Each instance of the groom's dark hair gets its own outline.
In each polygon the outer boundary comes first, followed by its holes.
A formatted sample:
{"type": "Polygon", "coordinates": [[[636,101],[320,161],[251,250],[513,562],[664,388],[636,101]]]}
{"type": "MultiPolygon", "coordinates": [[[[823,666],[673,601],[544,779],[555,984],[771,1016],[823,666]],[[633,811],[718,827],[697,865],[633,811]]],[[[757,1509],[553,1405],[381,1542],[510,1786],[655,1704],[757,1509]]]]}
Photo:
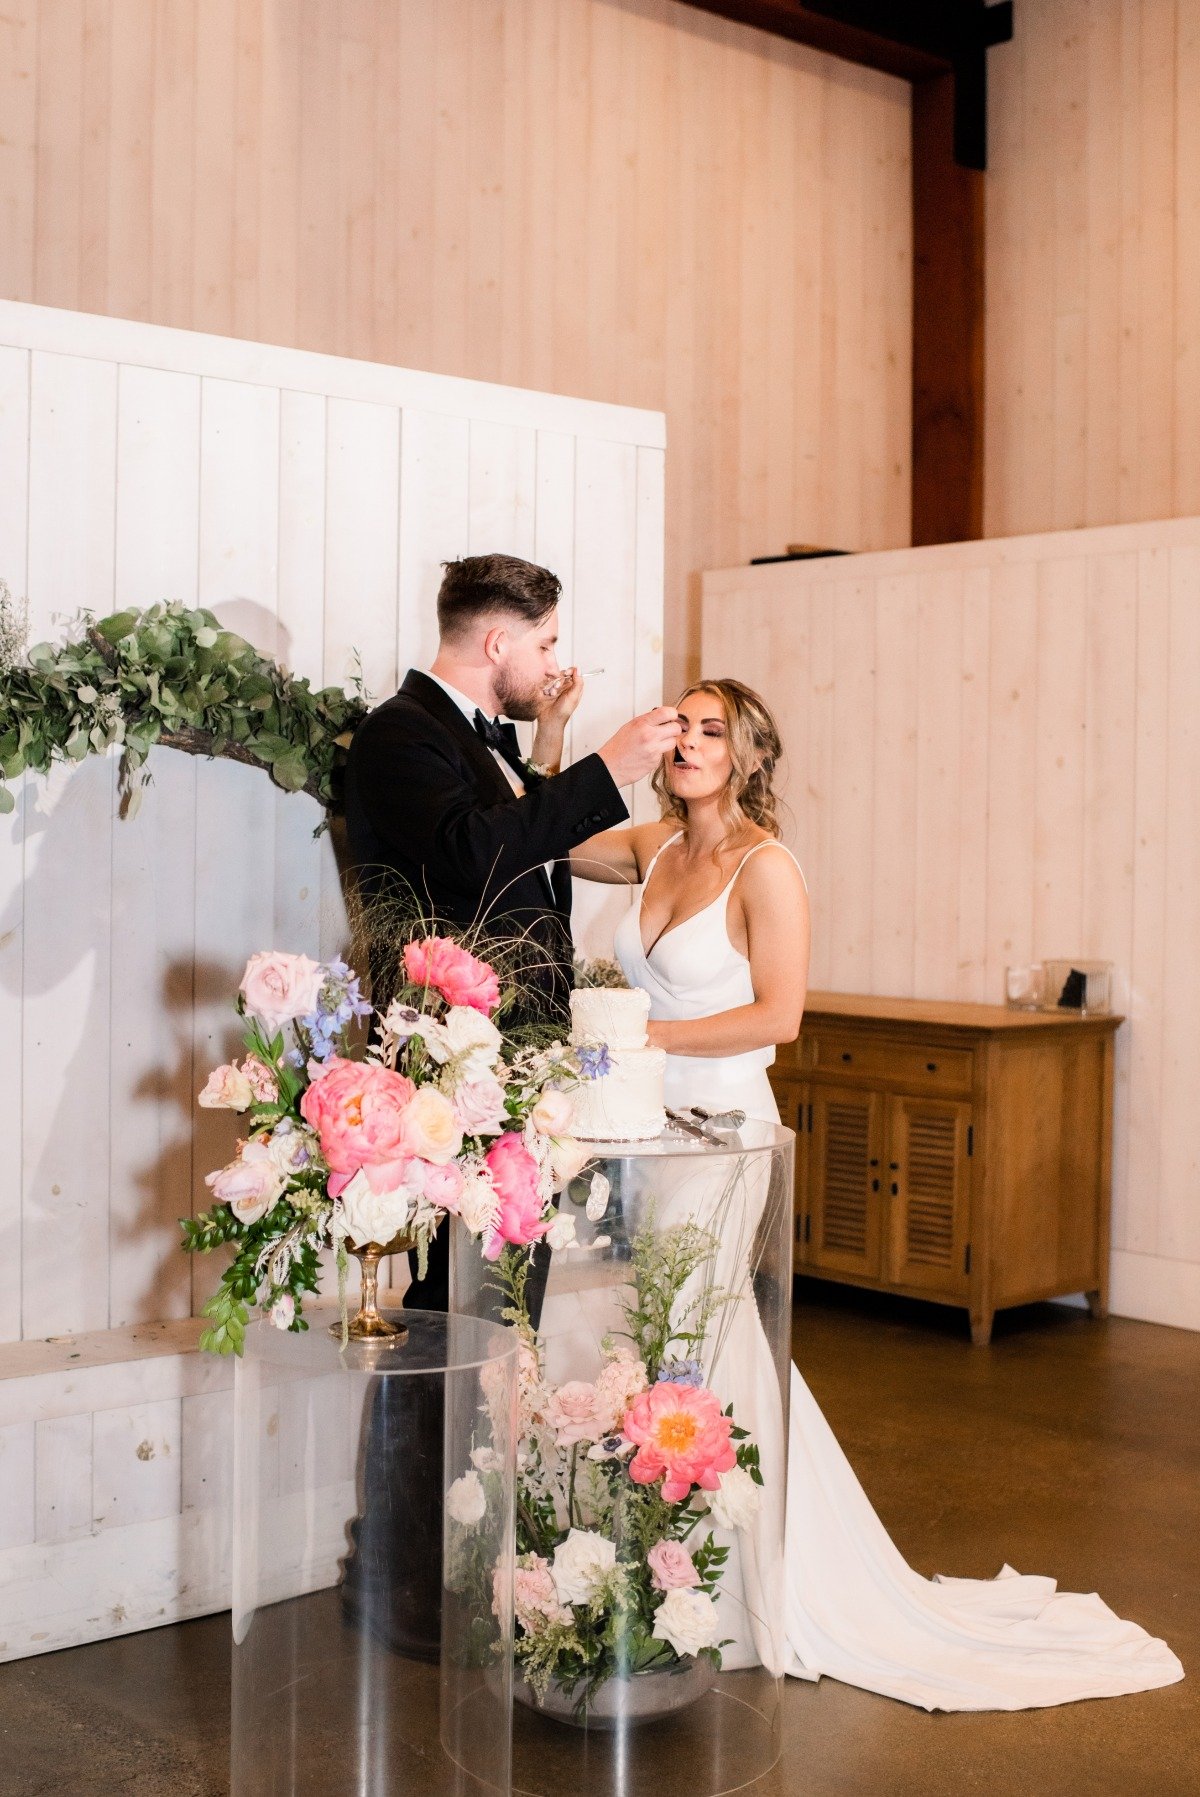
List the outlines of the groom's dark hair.
{"type": "Polygon", "coordinates": [[[533,626],[545,620],[557,604],[562,590],[558,577],[545,568],[519,558],[502,554],[488,554],[442,563],[445,570],[437,601],[437,618],[442,638],[454,639],[479,618],[499,612],[515,616],[533,626]]]}

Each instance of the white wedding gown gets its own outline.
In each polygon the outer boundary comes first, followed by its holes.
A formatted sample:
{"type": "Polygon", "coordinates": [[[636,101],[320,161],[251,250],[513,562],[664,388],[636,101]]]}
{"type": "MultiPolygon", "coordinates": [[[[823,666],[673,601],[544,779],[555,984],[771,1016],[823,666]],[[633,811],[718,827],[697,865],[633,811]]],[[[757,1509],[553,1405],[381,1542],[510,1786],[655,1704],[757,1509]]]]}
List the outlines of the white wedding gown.
{"type": "MultiPolygon", "coordinates": [[[[931,1710],[1012,1710],[1140,1691],[1182,1679],[1183,1667],[1164,1642],[1116,1616],[1097,1595],[1059,1593],[1052,1578],[1019,1574],[1006,1564],[995,1580],[925,1578],[912,1571],[891,1541],[795,1365],[791,1367],[785,1566],[772,1565],[770,1519],[740,1538],[740,1566],[727,1568],[754,1623],[730,1665],[758,1660],[811,1680],[824,1675],[931,1710]],[[785,1642],[770,1639],[754,1594],[782,1574],[785,1585],[785,1642]]],[[[616,933],[615,950],[629,983],[648,991],[655,1020],[707,1016],[753,1001],[749,962],[731,946],[725,923],[727,898],[745,860],[716,900],[662,935],[646,955],[641,936],[641,900],[627,911],[616,933]]],[[[725,1312],[735,1318],[709,1377],[760,1446],[764,1462],[783,1445],[777,1370],[743,1272],[746,1301],[725,1312]]],[[[666,1101],[670,1108],[741,1109],[754,1119],[780,1121],[766,1071],[774,1051],[764,1050],[725,1058],[667,1056],[666,1101]]],[[[740,1228],[722,1227],[726,1258],[746,1253],[766,1195],[747,1189],[743,1198],[750,1211],[740,1228]]],[[[693,1180],[687,1187],[690,1208],[704,1210],[693,1180]]],[[[738,1281],[728,1264],[719,1270],[719,1283],[738,1281]]]]}

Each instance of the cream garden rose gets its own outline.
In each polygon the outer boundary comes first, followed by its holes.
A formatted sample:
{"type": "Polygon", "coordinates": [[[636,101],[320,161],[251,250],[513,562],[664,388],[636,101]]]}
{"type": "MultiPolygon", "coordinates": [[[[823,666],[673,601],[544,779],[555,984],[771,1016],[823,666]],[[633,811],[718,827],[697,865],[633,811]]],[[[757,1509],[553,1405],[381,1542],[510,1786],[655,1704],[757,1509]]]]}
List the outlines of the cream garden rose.
{"type": "Polygon", "coordinates": [[[247,1110],[255,1097],[250,1079],[235,1063],[221,1065],[211,1071],[205,1086],[197,1098],[200,1108],[213,1108],[228,1109],[239,1113],[247,1110]]]}
{"type": "Polygon", "coordinates": [[[206,1177],[205,1183],[218,1201],[226,1203],[239,1221],[248,1226],[258,1222],[274,1204],[284,1189],[285,1179],[273,1161],[266,1143],[253,1140],[245,1144],[236,1160],[206,1177]]]}
{"type": "Polygon", "coordinates": [[[463,1137],[461,1121],[449,1099],[432,1086],[420,1086],[404,1109],[401,1126],[404,1143],[410,1154],[437,1164],[444,1164],[455,1158],[461,1150],[463,1137]]]}
{"type": "Polygon", "coordinates": [[[652,1633],[655,1638],[665,1640],[680,1656],[696,1656],[702,1649],[716,1646],[720,1636],[719,1622],[716,1606],[703,1591],[677,1587],[669,1590],[656,1612],[652,1633]]]}
{"type": "Polygon", "coordinates": [[[551,1086],[546,1088],[530,1113],[530,1120],[537,1131],[545,1136],[556,1137],[564,1136],[569,1132],[574,1112],[574,1106],[570,1097],[562,1090],[551,1086]]]}
{"type": "Polygon", "coordinates": [[[444,1038],[452,1057],[460,1060],[462,1078],[469,1080],[479,1079],[491,1074],[499,1058],[503,1042],[502,1034],[492,1021],[473,1007],[459,1005],[450,1007],[443,1020],[444,1038]]]}

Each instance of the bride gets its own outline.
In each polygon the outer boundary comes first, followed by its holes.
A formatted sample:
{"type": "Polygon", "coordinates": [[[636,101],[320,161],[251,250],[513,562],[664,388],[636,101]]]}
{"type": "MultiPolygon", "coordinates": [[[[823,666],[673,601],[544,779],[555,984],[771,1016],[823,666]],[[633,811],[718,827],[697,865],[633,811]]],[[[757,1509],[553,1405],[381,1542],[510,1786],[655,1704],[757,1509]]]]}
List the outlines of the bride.
{"type": "MultiPolygon", "coordinates": [[[[802,871],[778,838],[772,779],[782,749],[777,729],[764,701],[738,680],[719,679],[691,688],[679,699],[679,739],[652,780],[664,813],[659,822],[611,830],[582,843],[572,856],[573,871],[583,877],[639,885],[642,891],[616,931],[615,950],[627,980],[651,995],[649,1041],[667,1052],[666,1101],[670,1108],[741,1109],[751,1118],[779,1122],[767,1073],[776,1043],[796,1038],[803,1013],[809,946],[808,900],[802,871]]],[[[1143,1690],[1180,1680],[1183,1667],[1165,1644],[1117,1617],[1096,1595],[1059,1594],[1051,1578],[1019,1575],[1006,1565],[996,1580],[925,1579],[908,1567],[887,1534],[795,1365],[791,1370],[785,1566],[766,1566],[747,1540],[740,1569],[751,1614],[755,1587],[781,1574],[785,1584],[785,1643],[776,1644],[757,1626],[742,1651],[810,1680],[824,1675],[932,1710],[1018,1709],[1143,1690]]],[[[770,1353],[756,1314],[748,1304],[745,1328],[722,1345],[723,1394],[765,1447],[782,1429],[771,1424],[762,1357],[770,1353]]]]}

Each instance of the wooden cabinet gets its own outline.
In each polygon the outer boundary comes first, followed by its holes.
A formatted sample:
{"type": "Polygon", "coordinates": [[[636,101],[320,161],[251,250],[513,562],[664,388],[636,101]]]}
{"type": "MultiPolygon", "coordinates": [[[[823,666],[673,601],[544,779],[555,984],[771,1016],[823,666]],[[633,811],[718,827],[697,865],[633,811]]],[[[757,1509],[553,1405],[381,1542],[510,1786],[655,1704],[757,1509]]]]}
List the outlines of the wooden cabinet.
{"type": "Polygon", "coordinates": [[[771,1075],[784,1121],[796,1129],[796,1260],[798,1270],[819,1276],[968,1308],[973,1341],[988,1342],[995,1309],[1084,1291],[1095,1315],[1106,1310],[1110,1193],[1113,1039],[1121,1018],[1013,1012],[1002,1007],[811,994],[799,1041],[781,1052],[771,1075]]]}

